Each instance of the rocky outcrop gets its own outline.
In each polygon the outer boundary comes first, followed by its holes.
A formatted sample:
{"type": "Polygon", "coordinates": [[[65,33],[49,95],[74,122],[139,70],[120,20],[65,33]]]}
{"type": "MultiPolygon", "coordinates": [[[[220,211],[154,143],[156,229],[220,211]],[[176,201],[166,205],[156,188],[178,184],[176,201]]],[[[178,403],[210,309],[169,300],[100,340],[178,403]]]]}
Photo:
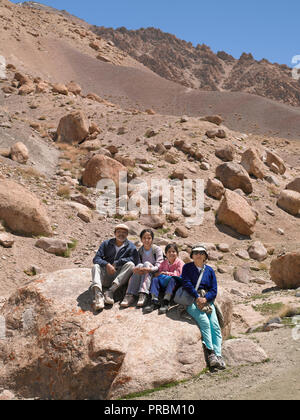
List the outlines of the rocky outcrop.
{"type": "Polygon", "coordinates": [[[53,233],[47,211],[38,198],[33,194],[20,185],[12,181],[5,181],[0,181],[0,220],[3,220],[7,227],[13,231],[13,232],[28,235],[42,235],[49,236],[53,233]]]}
{"type": "MultiPolygon", "coordinates": [[[[117,304],[111,309],[104,311],[95,316],[91,309],[92,296],[89,291],[91,276],[91,269],[75,269],[56,272],[42,277],[15,292],[1,310],[0,315],[6,319],[6,333],[4,339],[0,340],[0,387],[14,391],[26,398],[35,397],[58,399],[113,399],[175,381],[189,378],[198,373],[205,367],[205,363],[199,329],[195,324],[180,317],[176,307],[172,308],[167,316],[160,316],[155,312],[147,315],[132,309],[120,310],[117,304]]],[[[218,297],[225,319],[224,338],[230,334],[232,307],[231,299],[221,289],[218,297]]]]}

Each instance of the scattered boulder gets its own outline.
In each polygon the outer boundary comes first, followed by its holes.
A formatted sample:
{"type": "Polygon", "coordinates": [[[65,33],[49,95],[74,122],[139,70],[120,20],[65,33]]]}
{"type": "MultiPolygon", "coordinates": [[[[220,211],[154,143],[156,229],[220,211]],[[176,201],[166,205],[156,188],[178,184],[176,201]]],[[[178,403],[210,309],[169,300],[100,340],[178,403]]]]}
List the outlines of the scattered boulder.
{"type": "Polygon", "coordinates": [[[268,357],[264,350],[256,343],[249,339],[232,339],[226,341],[223,346],[223,356],[227,364],[231,367],[245,365],[245,364],[262,363],[266,361],[268,357]]]}
{"type": "Polygon", "coordinates": [[[243,167],[236,163],[230,162],[219,165],[216,169],[216,176],[223,184],[227,188],[233,190],[241,188],[246,194],[252,193],[253,189],[250,177],[243,167]]]}
{"type": "Polygon", "coordinates": [[[36,196],[17,183],[8,180],[0,181],[0,218],[13,232],[28,235],[40,235],[51,236],[53,232],[51,227],[49,218],[45,207],[36,196]]]}
{"type": "Polygon", "coordinates": [[[68,93],[68,87],[67,89],[66,85],[58,83],[59,84],[55,84],[52,86],[52,90],[55,94],[56,93],[64,95],[66,95],[67,97],[68,93]]]}
{"type": "Polygon", "coordinates": [[[81,194],[72,194],[70,197],[71,200],[75,202],[79,203],[91,209],[91,210],[95,210],[96,209],[96,205],[88,198],[85,196],[81,194]]]}
{"type": "Polygon", "coordinates": [[[300,177],[298,177],[296,178],[287,185],[285,189],[288,190],[292,190],[297,192],[300,193],[300,177]]]}
{"type": "Polygon", "coordinates": [[[0,245],[1,245],[5,248],[10,248],[12,247],[14,243],[14,239],[13,236],[7,233],[0,233],[0,245]]]}
{"type": "MultiPolygon", "coordinates": [[[[93,399],[107,400],[120,398],[131,393],[140,392],[171,382],[192,378],[206,367],[203,351],[200,331],[196,323],[184,321],[175,309],[171,318],[159,316],[156,311],[148,315],[129,309],[120,311],[118,305],[95,316],[91,307],[93,297],[89,291],[91,276],[91,269],[70,269],[42,275],[31,283],[13,293],[0,311],[0,316],[5,318],[7,337],[0,341],[0,385],[2,389],[8,388],[7,384],[11,384],[11,391],[25,398],[36,398],[60,400],[93,399]]],[[[220,289],[218,299],[224,315],[225,325],[222,331],[225,340],[229,335],[232,315],[232,302],[229,296],[220,289]]]]}
{"type": "Polygon", "coordinates": [[[252,209],[249,205],[245,199],[238,194],[232,191],[226,190],[217,212],[217,219],[218,223],[224,224],[229,226],[240,234],[248,236],[254,234],[254,229],[256,222],[256,217],[252,209]]]}
{"type": "Polygon", "coordinates": [[[151,213],[148,215],[142,215],[140,218],[141,223],[146,226],[154,229],[163,228],[163,227],[166,222],[166,216],[162,214],[161,215],[157,214],[151,214],[151,213]]]}
{"type": "Polygon", "coordinates": [[[221,116],[217,115],[212,115],[210,116],[206,116],[200,119],[203,121],[207,121],[217,125],[221,125],[223,122],[223,118],[221,116]]]}
{"type": "Polygon", "coordinates": [[[300,211],[300,193],[296,191],[288,190],[283,190],[280,194],[279,198],[278,199],[277,204],[280,208],[294,216],[298,216],[298,215],[300,211]]]}
{"type": "Polygon", "coordinates": [[[225,162],[229,162],[234,160],[235,152],[234,147],[230,144],[220,148],[215,151],[215,155],[223,161],[225,162]]]}
{"type": "Polygon", "coordinates": [[[268,251],[260,241],[256,241],[248,248],[248,252],[251,258],[260,262],[264,260],[268,257],[268,251]]]}
{"type": "Polygon", "coordinates": [[[244,260],[249,260],[250,258],[249,253],[245,250],[238,250],[235,254],[235,255],[244,260]]]}
{"type": "Polygon", "coordinates": [[[237,282],[247,284],[250,282],[250,278],[251,274],[249,268],[247,267],[238,267],[234,269],[233,276],[234,278],[237,282]]]}
{"type": "Polygon", "coordinates": [[[216,198],[217,200],[221,200],[225,192],[225,189],[222,183],[222,182],[217,179],[216,178],[212,179],[209,178],[207,182],[206,189],[207,194],[212,197],[216,198]]]}
{"type": "Polygon", "coordinates": [[[226,253],[230,252],[230,248],[229,244],[225,243],[221,243],[217,245],[218,250],[224,253],[226,253]]]}
{"type": "Polygon", "coordinates": [[[79,111],[77,111],[63,117],[60,121],[57,130],[57,142],[73,144],[77,144],[83,141],[89,134],[89,126],[88,121],[83,113],[79,111]]]}
{"type": "Polygon", "coordinates": [[[286,171],[286,168],[283,159],[282,159],[277,155],[275,153],[268,150],[266,152],[266,164],[271,168],[273,163],[274,164],[275,164],[278,169],[279,174],[283,175],[286,171]]]}
{"type": "Polygon", "coordinates": [[[101,154],[97,154],[90,159],[87,163],[85,169],[83,173],[82,180],[83,185],[90,187],[96,187],[98,182],[103,179],[108,179],[112,180],[115,184],[117,190],[119,186],[119,176],[120,172],[127,172],[126,167],[117,161],[109,157],[105,156],[101,154]]]}
{"type": "Polygon", "coordinates": [[[280,256],[272,260],[270,268],[270,276],[272,281],[279,287],[283,289],[288,289],[290,288],[295,289],[300,287],[300,252],[292,252],[280,256]]]}
{"type": "Polygon", "coordinates": [[[39,238],[35,244],[35,246],[44,250],[45,252],[59,256],[65,256],[68,250],[68,241],[54,238],[39,238]]]}
{"type": "Polygon", "coordinates": [[[205,133],[208,138],[213,139],[217,136],[218,130],[207,130],[206,133],[205,133]]]}
{"type": "Polygon", "coordinates": [[[6,158],[10,158],[11,148],[7,147],[9,148],[0,148],[0,155],[6,158]]]}
{"type": "Polygon", "coordinates": [[[30,81],[31,82],[22,85],[19,89],[18,94],[21,95],[28,95],[34,92],[35,92],[36,89],[34,83],[30,81]]]}
{"type": "Polygon", "coordinates": [[[188,229],[183,226],[177,226],[175,230],[175,234],[180,237],[185,238],[187,238],[189,236],[189,232],[188,229]]]}
{"type": "Polygon", "coordinates": [[[17,162],[21,164],[26,164],[29,158],[29,154],[28,149],[25,144],[21,142],[16,142],[11,148],[10,152],[10,156],[12,160],[17,162]]]}
{"type": "Polygon", "coordinates": [[[73,81],[72,81],[68,83],[66,87],[67,90],[75,95],[80,95],[82,90],[81,86],[75,82],[73,81]]]}
{"type": "Polygon", "coordinates": [[[262,179],[266,176],[265,171],[263,163],[260,158],[258,152],[255,148],[252,147],[248,149],[242,154],[242,157],[241,164],[248,173],[250,175],[252,175],[259,179],[262,179]]]}

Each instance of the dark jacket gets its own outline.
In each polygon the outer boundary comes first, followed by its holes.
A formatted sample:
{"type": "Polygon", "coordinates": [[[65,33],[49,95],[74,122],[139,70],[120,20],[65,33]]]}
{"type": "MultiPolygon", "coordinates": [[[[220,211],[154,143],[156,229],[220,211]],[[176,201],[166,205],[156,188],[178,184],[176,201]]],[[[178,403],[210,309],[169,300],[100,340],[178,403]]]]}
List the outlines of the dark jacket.
{"type": "MultiPolygon", "coordinates": [[[[183,268],[182,275],[182,287],[190,294],[196,298],[196,299],[200,297],[198,293],[195,289],[200,275],[198,269],[194,263],[195,262],[190,262],[192,263],[185,264],[183,268]]],[[[205,271],[203,276],[201,282],[199,289],[203,289],[207,292],[205,296],[208,302],[212,302],[217,296],[217,282],[214,270],[211,267],[206,265],[205,271]]]]}
{"type": "Polygon", "coordinates": [[[127,239],[124,243],[125,246],[120,249],[116,256],[115,244],[116,246],[116,239],[112,238],[103,242],[100,247],[96,255],[93,260],[93,264],[97,264],[101,267],[105,267],[108,263],[113,264],[118,268],[122,267],[125,263],[132,262],[137,266],[139,259],[138,252],[134,244],[127,239]]]}

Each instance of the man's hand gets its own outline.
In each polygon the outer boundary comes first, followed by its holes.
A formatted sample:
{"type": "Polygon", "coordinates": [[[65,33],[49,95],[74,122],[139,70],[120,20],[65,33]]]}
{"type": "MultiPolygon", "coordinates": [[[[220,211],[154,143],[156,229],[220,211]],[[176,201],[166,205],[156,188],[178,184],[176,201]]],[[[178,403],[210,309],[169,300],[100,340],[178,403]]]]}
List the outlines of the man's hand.
{"type": "Polygon", "coordinates": [[[107,264],[106,266],[106,270],[109,275],[114,275],[116,272],[116,270],[114,266],[110,264],[107,264]]]}
{"type": "Polygon", "coordinates": [[[207,303],[207,302],[206,298],[202,298],[200,297],[196,300],[196,304],[198,308],[198,309],[202,310],[203,308],[207,303]]]}

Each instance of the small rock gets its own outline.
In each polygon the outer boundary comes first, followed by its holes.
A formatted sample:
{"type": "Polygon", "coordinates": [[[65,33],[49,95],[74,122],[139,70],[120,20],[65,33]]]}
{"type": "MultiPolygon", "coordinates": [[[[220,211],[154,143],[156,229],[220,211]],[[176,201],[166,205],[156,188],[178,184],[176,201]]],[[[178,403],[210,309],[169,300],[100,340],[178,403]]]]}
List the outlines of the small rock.
{"type": "Polygon", "coordinates": [[[0,245],[1,245],[6,248],[11,248],[13,246],[14,242],[14,238],[10,235],[7,233],[0,233],[0,245]]]}
{"type": "Polygon", "coordinates": [[[250,257],[247,251],[245,250],[240,250],[236,252],[235,255],[244,260],[249,260],[250,258],[250,257]]]}
{"type": "Polygon", "coordinates": [[[228,244],[226,243],[221,243],[217,245],[218,250],[222,252],[226,253],[230,252],[230,248],[228,244]]]}

